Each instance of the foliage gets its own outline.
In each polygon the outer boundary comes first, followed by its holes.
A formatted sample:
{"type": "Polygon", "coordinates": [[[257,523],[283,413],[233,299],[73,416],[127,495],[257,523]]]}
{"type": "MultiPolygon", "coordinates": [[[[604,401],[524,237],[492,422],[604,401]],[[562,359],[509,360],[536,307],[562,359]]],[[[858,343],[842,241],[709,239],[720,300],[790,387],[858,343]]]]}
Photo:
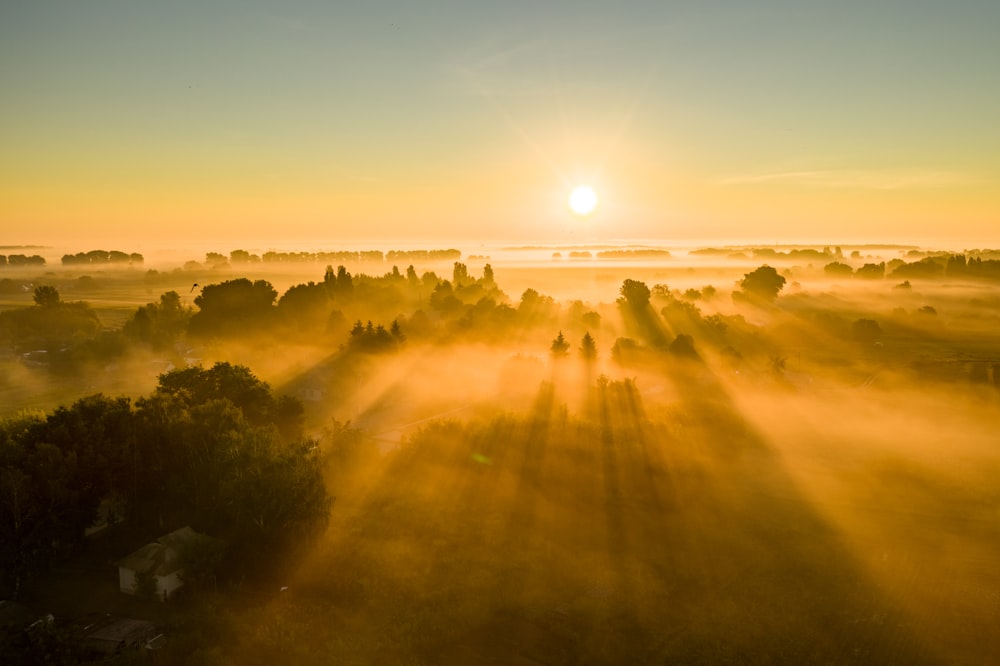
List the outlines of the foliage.
{"type": "Polygon", "coordinates": [[[183,336],[191,316],[191,309],[182,305],[180,295],[175,291],[170,291],[161,295],[158,303],[149,303],[139,308],[123,326],[123,334],[128,338],[148,344],[155,350],[167,349],[183,336]]]}
{"type": "Polygon", "coordinates": [[[838,276],[849,276],[853,274],[853,268],[848,264],[840,262],[832,262],[823,267],[826,275],[833,277],[838,276]]]}
{"type": "MultiPolygon", "coordinates": [[[[37,575],[80,545],[84,529],[94,522],[99,502],[112,495],[124,498],[126,520],[193,525],[225,538],[227,562],[242,571],[253,570],[255,559],[248,555],[258,548],[272,549],[276,556],[290,543],[315,533],[325,525],[330,507],[315,443],[301,438],[302,406],[296,399],[273,396],[267,384],[257,379],[244,367],[221,363],[208,370],[192,368],[164,374],[154,395],[138,400],[134,410],[128,398],[86,397],[45,417],[10,418],[0,424],[0,596],[17,596],[37,575]]],[[[191,575],[206,575],[219,552],[198,553],[202,567],[191,575]]]]}
{"type": "Polygon", "coordinates": [[[742,292],[752,299],[767,301],[773,301],[786,283],[786,278],[778,273],[772,266],[764,265],[747,274],[739,283],[742,292]]]}
{"type": "Polygon", "coordinates": [[[620,289],[620,294],[626,305],[634,311],[639,311],[643,309],[648,305],[651,295],[650,291],[646,284],[640,281],[629,279],[625,279],[620,289]]]}
{"type": "Polygon", "coordinates": [[[392,351],[398,349],[406,339],[398,322],[394,320],[388,330],[381,324],[375,325],[369,320],[364,326],[359,319],[351,330],[347,348],[353,350],[370,353],[376,353],[392,351]]]}
{"type": "Polygon", "coordinates": [[[541,294],[532,288],[528,288],[523,292],[517,308],[517,315],[522,325],[539,325],[553,321],[560,307],[551,297],[541,294]]]}
{"type": "Polygon", "coordinates": [[[58,290],[52,286],[43,285],[36,287],[34,294],[34,303],[40,307],[52,307],[60,304],[60,296],[58,290]]]}
{"type": "Polygon", "coordinates": [[[596,343],[588,330],[585,334],[581,341],[580,352],[581,356],[584,360],[591,361],[597,358],[598,354],[596,343]]]}
{"type": "Polygon", "coordinates": [[[244,277],[217,284],[211,284],[204,287],[194,302],[201,309],[190,318],[189,334],[203,337],[244,335],[250,332],[267,330],[274,322],[276,291],[267,280],[250,281],[244,277]]]}
{"type": "Polygon", "coordinates": [[[143,256],[138,253],[127,253],[115,250],[110,251],[98,250],[93,250],[86,252],[79,252],[75,254],[66,254],[60,259],[63,265],[77,265],[130,264],[141,265],[144,260],[143,256]]]}
{"type": "Polygon", "coordinates": [[[35,290],[36,305],[29,307],[0,312],[0,340],[19,350],[26,351],[44,350],[50,352],[65,352],[86,341],[93,339],[101,329],[100,319],[86,302],[67,302],[60,300],[58,291],[54,287],[42,286],[35,290]]]}
{"type": "Polygon", "coordinates": [[[881,262],[878,264],[870,263],[866,263],[855,272],[855,277],[862,279],[882,279],[885,275],[885,262],[881,262]]]}
{"type": "Polygon", "coordinates": [[[302,335],[311,335],[327,321],[331,311],[331,303],[330,290],[323,284],[310,282],[292,286],[282,295],[277,304],[277,315],[283,327],[302,335]]]}
{"type": "Polygon", "coordinates": [[[695,349],[693,336],[685,334],[678,334],[675,339],[671,343],[669,347],[669,352],[675,356],[692,359],[699,359],[700,357],[695,349]]]}
{"type": "Polygon", "coordinates": [[[570,348],[570,343],[565,338],[561,330],[558,335],[552,342],[550,346],[550,352],[553,357],[560,358],[567,356],[570,348]]]}

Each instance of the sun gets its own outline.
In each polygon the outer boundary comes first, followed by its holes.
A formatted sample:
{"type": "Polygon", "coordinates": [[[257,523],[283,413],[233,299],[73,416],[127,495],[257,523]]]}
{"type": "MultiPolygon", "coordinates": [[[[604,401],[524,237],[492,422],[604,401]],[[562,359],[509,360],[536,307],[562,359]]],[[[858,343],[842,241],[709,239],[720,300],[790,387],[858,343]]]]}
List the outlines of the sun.
{"type": "Polygon", "coordinates": [[[585,185],[579,185],[573,189],[569,196],[568,205],[574,213],[580,216],[586,216],[591,214],[596,208],[598,204],[598,198],[592,187],[585,185]]]}

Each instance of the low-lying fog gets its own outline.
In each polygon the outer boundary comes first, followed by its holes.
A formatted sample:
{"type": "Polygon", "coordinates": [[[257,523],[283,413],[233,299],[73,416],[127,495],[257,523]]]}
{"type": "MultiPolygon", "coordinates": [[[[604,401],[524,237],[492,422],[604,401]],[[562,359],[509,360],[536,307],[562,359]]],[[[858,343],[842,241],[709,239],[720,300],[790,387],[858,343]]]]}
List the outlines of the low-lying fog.
{"type": "MultiPolygon", "coordinates": [[[[188,364],[237,363],[305,405],[305,426],[326,454],[326,482],[334,501],[328,530],[279,581],[288,590],[245,610],[224,603],[219,620],[240,639],[202,649],[207,662],[386,663],[989,663],[1000,655],[1000,435],[1000,281],[945,273],[931,277],[857,276],[864,265],[916,262],[928,255],[910,248],[844,247],[818,257],[755,256],[749,249],[600,256],[601,247],[474,250],[456,261],[345,262],[349,285],[326,276],[324,263],[205,263],[85,270],[78,266],[0,271],[23,286],[54,285],[65,301],[87,300],[105,327],[127,327],[137,308],[173,290],[197,318],[207,286],[241,278],[267,281],[276,291],[273,313],[193,335],[196,323],[159,348],[133,336],[118,356],[58,369],[10,343],[0,362],[0,395],[6,416],[26,407],[48,410],[92,392],[138,397],[154,390],[159,373],[188,364]],[[773,298],[740,281],[765,264],[784,280],[773,298]],[[331,285],[320,304],[281,299],[293,285],[331,285]],[[358,433],[349,450],[337,432],[346,423],[358,433]]],[[[5,312],[33,306],[31,290],[0,294],[5,312]]]]}

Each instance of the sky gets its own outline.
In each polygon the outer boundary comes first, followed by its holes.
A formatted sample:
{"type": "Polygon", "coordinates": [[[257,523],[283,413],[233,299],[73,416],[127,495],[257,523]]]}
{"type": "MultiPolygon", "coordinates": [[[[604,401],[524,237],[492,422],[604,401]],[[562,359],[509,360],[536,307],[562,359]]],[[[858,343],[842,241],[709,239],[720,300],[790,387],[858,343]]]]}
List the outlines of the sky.
{"type": "Polygon", "coordinates": [[[960,241],[975,248],[1000,239],[1000,2],[918,0],[571,2],[386,1],[138,0],[2,1],[0,7],[0,244],[116,244],[192,241],[302,242],[319,248],[347,247],[356,242],[579,242],[641,239],[669,244],[678,241],[960,241]],[[588,183],[601,199],[596,214],[574,216],[566,202],[572,187],[588,183]]]}

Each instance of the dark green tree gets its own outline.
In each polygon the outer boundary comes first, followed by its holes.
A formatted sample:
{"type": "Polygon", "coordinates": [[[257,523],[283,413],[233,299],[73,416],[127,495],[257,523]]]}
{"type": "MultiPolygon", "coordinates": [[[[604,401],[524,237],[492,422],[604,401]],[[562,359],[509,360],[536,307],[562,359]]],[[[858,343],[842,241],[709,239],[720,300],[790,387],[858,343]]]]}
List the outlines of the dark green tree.
{"type": "Polygon", "coordinates": [[[150,344],[155,349],[165,349],[172,345],[183,335],[191,316],[191,309],[183,306],[179,294],[175,291],[170,291],[161,295],[159,303],[150,303],[137,309],[136,313],[123,325],[123,332],[126,337],[150,344]]]}
{"type": "Polygon", "coordinates": [[[469,276],[467,266],[463,263],[456,261],[453,265],[453,279],[452,281],[455,287],[460,287],[469,282],[469,276]]]}
{"type": "Polygon", "coordinates": [[[589,361],[596,359],[598,354],[595,340],[589,332],[586,332],[581,341],[580,351],[582,359],[589,361]]]}
{"type": "Polygon", "coordinates": [[[764,265],[744,275],[739,285],[744,294],[754,300],[773,301],[786,283],[786,278],[782,276],[771,266],[764,265]]]}
{"type": "Polygon", "coordinates": [[[52,307],[60,304],[60,295],[58,291],[55,287],[47,285],[43,285],[35,288],[34,293],[34,302],[41,307],[52,307]]]}
{"type": "Polygon", "coordinates": [[[325,323],[329,315],[330,309],[330,298],[326,285],[309,282],[292,286],[282,295],[277,304],[277,315],[282,325],[295,331],[306,334],[325,323]]]}
{"type": "Polygon", "coordinates": [[[561,330],[558,335],[551,343],[550,348],[551,355],[556,358],[561,358],[567,356],[570,348],[570,343],[565,338],[561,330]]]}
{"type": "Polygon", "coordinates": [[[651,295],[650,290],[644,282],[630,279],[625,279],[620,289],[620,295],[626,305],[634,311],[642,311],[648,306],[651,295]]]}
{"type": "Polygon", "coordinates": [[[205,336],[224,336],[243,335],[251,332],[265,330],[273,324],[275,312],[274,303],[278,293],[267,280],[257,280],[252,282],[245,277],[220,283],[205,286],[194,302],[201,310],[192,316],[189,327],[189,332],[194,335],[205,336]]]}
{"type": "MultiPolygon", "coordinates": [[[[855,272],[855,277],[863,279],[882,279],[885,275],[885,261],[878,264],[870,263],[866,263],[855,272]]],[[[930,267],[935,273],[939,273],[943,270],[938,263],[931,261],[924,264],[930,267]]],[[[900,272],[898,268],[896,272],[902,275],[907,273],[907,271],[900,272]]],[[[914,266],[922,262],[914,262],[914,264],[907,264],[907,266],[914,266]]],[[[913,270],[909,274],[917,273],[917,271],[913,270]]]]}
{"type": "Polygon", "coordinates": [[[837,262],[832,262],[823,267],[825,274],[832,277],[841,276],[849,276],[853,274],[853,270],[851,266],[845,263],[837,262]]]}

